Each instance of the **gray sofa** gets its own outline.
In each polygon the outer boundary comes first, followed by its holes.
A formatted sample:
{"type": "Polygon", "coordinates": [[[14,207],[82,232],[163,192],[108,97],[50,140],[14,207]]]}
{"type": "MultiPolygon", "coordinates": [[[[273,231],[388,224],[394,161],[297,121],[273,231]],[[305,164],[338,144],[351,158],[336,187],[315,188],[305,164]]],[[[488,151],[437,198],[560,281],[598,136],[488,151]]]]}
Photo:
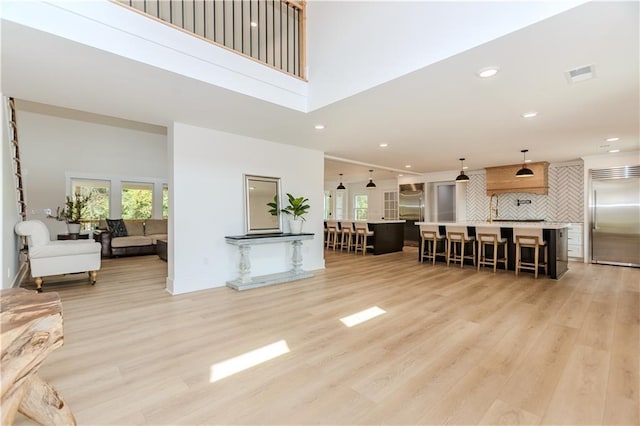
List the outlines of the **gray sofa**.
{"type": "Polygon", "coordinates": [[[99,227],[94,236],[95,240],[101,243],[102,249],[101,253],[103,257],[111,257],[157,254],[157,239],[167,240],[167,219],[146,219],[144,220],[123,220],[126,230],[126,236],[113,236],[113,232],[108,227],[106,221],[101,220],[99,227]]]}

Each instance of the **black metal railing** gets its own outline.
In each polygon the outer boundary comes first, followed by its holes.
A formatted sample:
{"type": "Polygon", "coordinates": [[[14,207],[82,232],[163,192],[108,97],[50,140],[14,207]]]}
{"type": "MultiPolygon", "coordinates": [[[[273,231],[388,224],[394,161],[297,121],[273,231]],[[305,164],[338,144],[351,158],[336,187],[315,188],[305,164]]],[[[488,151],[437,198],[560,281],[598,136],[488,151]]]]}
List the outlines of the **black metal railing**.
{"type": "Polygon", "coordinates": [[[123,5],[177,27],[202,38],[245,55],[280,70],[304,79],[305,62],[304,37],[305,27],[305,1],[283,0],[114,0],[115,3],[123,5]]]}

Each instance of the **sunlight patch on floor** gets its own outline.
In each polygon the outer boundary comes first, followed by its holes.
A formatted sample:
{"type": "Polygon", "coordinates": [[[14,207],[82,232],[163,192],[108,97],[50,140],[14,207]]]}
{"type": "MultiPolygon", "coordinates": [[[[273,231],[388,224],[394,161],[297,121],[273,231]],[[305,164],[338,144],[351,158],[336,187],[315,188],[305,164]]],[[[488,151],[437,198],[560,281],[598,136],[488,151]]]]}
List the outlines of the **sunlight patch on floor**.
{"type": "Polygon", "coordinates": [[[387,312],[378,307],[375,306],[340,319],[340,321],[348,327],[352,327],[359,324],[386,313],[387,312]]]}
{"type": "Polygon", "coordinates": [[[210,369],[210,382],[212,383],[265,362],[287,353],[290,352],[289,348],[285,340],[281,340],[271,344],[229,359],[212,365],[210,369]]]}

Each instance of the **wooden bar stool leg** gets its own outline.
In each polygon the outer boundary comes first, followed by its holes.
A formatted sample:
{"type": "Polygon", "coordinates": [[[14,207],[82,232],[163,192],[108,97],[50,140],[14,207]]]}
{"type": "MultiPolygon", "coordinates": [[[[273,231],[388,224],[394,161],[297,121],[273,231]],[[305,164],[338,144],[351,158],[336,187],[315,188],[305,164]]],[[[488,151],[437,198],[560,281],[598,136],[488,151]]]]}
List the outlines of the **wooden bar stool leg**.
{"type": "Polygon", "coordinates": [[[535,272],[532,276],[537,279],[538,277],[538,269],[540,264],[538,262],[540,259],[540,248],[536,243],[535,248],[535,253],[533,256],[533,267],[535,268],[535,272]]]}
{"type": "Polygon", "coordinates": [[[496,273],[497,269],[497,261],[498,247],[497,242],[498,241],[494,240],[493,249],[493,272],[496,273]]]}
{"type": "Polygon", "coordinates": [[[505,260],[504,262],[505,272],[508,268],[508,248],[507,250],[508,245],[506,242],[503,246],[504,254],[504,258],[505,260]]]}
{"type": "Polygon", "coordinates": [[[520,244],[518,243],[516,243],[515,266],[515,274],[517,277],[519,273],[520,263],[520,256],[521,258],[520,251],[520,244]]]}
{"type": "Polygon", "coordinates": [[[475,268],[476,265],[476,247],[472,240],[472,263],[475,268]]]}
{"type": "Polygon", "coordinates": [[[367,236],[366,234],[362,234],[362,253],[364,257],[366,255],[367,247],[367,236]]]}

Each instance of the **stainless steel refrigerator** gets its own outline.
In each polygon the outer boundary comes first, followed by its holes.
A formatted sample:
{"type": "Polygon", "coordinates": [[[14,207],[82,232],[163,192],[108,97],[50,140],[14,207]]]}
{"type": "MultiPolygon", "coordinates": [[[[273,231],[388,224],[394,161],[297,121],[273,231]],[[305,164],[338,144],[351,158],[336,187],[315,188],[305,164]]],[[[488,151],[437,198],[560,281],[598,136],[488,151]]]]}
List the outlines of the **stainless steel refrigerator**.
{"type": "Polygon", "coordinates": [[[404,229],[404,246],[418,246],[420,239],[419,227],[414,224],[419,221],[424,221],[424,184],[418,183],[416,184],[405,184],[399,185],[399,219],[405,220],[404,229]]]}
{"type": "Polygon", "coordinates": [[[591,242],[591,259],[593,263],[601,263],[617,265],[640,267],[640,166],[591,170],[590,220],[591,242]]]}
{"type": "Polygon", "coordinates": [[[424,184],[420,183],[415,184],[405,184],[399,185],[399,218],[405,220],[424,221],[424,184]]]}

